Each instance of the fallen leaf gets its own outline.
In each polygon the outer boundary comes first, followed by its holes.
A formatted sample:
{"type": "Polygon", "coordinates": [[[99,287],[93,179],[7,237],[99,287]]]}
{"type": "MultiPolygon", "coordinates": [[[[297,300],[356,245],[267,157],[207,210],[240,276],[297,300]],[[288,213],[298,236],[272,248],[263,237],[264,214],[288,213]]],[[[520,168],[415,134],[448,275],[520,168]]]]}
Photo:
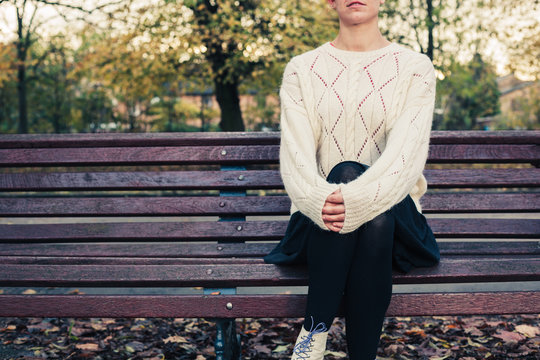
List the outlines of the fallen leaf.
{"type": "Polygon", "coordinates": [[[385,348],[385,352],[387,355],[390,354],[395,354],[400,353],[404,350],[404,346],[400,344],[393,344],[385,348]]]}
{"type": "Polygon", "coordinates": [[[277,353],[281,353],[287,351],[288,351],[289,347],[286,345],[280,345],[276,347],[272,352],[277,353]]]}
{"type": "Polygon", "coordinates": [[[448,359],[451,355],[452,357],[452,353],[449,353],[449,354],[442,356],[435,356],[428,358],[431,360],[441,360],[448,359]]]}
{"type": "Polygon", "coordinates": [[[108,328],[104,325],[100,323],[91,323],[91,328],[96,331],[102,331],[107,329],[108,328]]]}
{"type": "Polygon", "coordinates": [[[98,344],[92,343],[86,343],[84,344],[77,344],[74,346],[78,349],[82,350],[97,351],[99,348],[98,344]]]}
{"type": "Polygon", "coordinates": [[[22,337],[20,338],[18,338],[13,341],[14,344],[18,345],[26,343],[29,339],[30,338],[26,338],[22,337]]]}
{"type": "Polygon", "coordinates": [[[467,341],[469,346],[478,347],[483,347],[483,345],[472,341],[470,338],[467,338],[467,341]]]}
{"type": "Polygon", "coordinates": [[[422,337],[426,337],[425,331],[417,327],[415,327],[409,330],[405,331],[405,335],[411,336],[412,335],[417,335],[422,337]]]}
{"type": "Polygon", "coordinates": [[[81,327],[73,327],[71,330],[71,334],[75,336],[79,337],[83,335],[92,333],[95,331],[92,329],[85,328],[81,327]]]}
{"type": "Polygon", "coordinates": [[[540,329],[537,327],[532,326],[524,324],[516,326],[515,325],[515,330],[520,333],[528,337],[535,337],[536,335],[540,335],[540,329]]]}
{"type": "Polygon", "coordinates": [[[144,350],[145,346],[142,342],[137,341],[133,341],[126,344],[126,349],[129,345],[129,348],[133,350],[129,352],[139,352],[144,350]]]}
{"type": "Polygon", "coordinates": [[[176,335],[174,336],[170,336],[162,341],[164,341],[164,343],[170,343],[168,342],[177,343],[186,343],[189,341],[185,338],[181,336],[176,335]]]}
{"type": "Polygon", "coordinates": [[[498,330],[497,333],[493,334],[492,336],[500,339],[504,341],[505,342],[516,341],[520,341],[526,338],[525,337],[525,336],[517,332],[513,332],[502,330],[498,330]]]}
{"type": "Polygon", "coordinates": [[[271,350],[268,346],[260,344],[259,345],[255,345],[254,348],[258,352],[267,355],[271,355],[272,351],[271,350]]]}
{"type": "Polygon", "coordinates": [[[344,352],[339,352],[326,350],[324,354],[325,356],[328,355],[340,358],[343,358],[347,356],[344,352]]]}
{"type": "Polygon", "coordinates": [[[55,348],[61,350],[67,350],[71,347],[69,346],[62,346],[52,343],[51,345],[55,348]]]}
{"type": "Polygon", "coordinates": [[[464,329],[465,333],[466,333],[473,336],[481,336],[485,334],[476,327],[465,327],[464,329]]]}

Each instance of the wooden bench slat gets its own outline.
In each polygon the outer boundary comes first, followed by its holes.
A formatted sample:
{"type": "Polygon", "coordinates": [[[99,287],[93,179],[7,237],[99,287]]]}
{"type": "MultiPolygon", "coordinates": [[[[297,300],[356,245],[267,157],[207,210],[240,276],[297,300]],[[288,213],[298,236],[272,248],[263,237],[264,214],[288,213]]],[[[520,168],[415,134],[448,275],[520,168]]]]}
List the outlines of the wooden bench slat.
{"type": "Polygon", "coordinates": [[[540,219],[480,219],[468,218],[462,219],[458,218],[452,219],[435,218],[427,220],[437,238],[465,238],[469,237],[473,238],[477,237],[484,238],[492,237],[496,238],[500,237],[521,238],[538,238],[540,235],[540,219]]]}
{"type": "Polygon", "coordinates": [[[188,215],[271,215],[288,215],[290,211],[291,200],[286,196],[247,196],[243,197],[233,196],[220,197],[216,196],[202,196],[170,197],[165,196],[161,197],[102,197],[88,198],[78,197],[52,198],[48,197],[36,198],[0,198],[0,216],[38,216],[42,217],[61,216],[163,216],[188,215]]]}
{"type": "Polygon", "coordinates": [[[8,225],[0,225],[0,232],[2,236],[1,242],[30,240],[31,241],[67,241],[71,240],[82,241],[111,241],[160,239],[165,240],[226,240],[237,239],[241,240],[260,239],[277,239],[283,235],[287,225],[286,221],[228,222],[206,221],[198,221],[196,222],[161,222],[135,223],[63,224],[8,225]]]}
{"type": "Polygon", "coordinates": [[[531,144],[540,145],[540,130],[535,130],[531,131],[527,130],[516,131],[512,130],[502,131],[461,131],[432,131],[430,141],[431,144],[531,144]]]}
{"type": "Polygon", "coordinates": [[[207,190],[230,189],[271,189],[283,187],[279,172],[274,170],[257,170],[255,171],[173,171],[151,172],[95,172],[63,173],[22,173],[0,174],[0,190],[7,191],[33,191],[102,190],[207,190]]]}
{"type": "MultiPolygon", "coordinates": [[[[3,263],[6,265],[66,265],[70,266],[85,265],[101,265],[105,266],[128,265],[138,265],[142,266],[159,265],[224,265],[228,264],[237,265],[241,264],[250,265],[257,265],[263,262],[262,256],[258,257],[181,257],[179,256],[159,257],[105,256],[49,256],[45,255],[31,256],[8,256],[3,256],[3,263]]],[[[525,254],[518,252],[511,251],[506,253],[476,254],[472,248],[469,254],[466,248],[461,250],[463,251],[456,253],[442,251],[441,255],[448,261],[466,257],[468,261],[483,261],[487,258],[492,258],[493,255],[499,255],[507,258],[512,257],[521,261],[526,261],[532,258],[538,258],[539,252],[525,254]]]]}
{"type": "MultiPolygon", "coordinates": [[[[0,191],[27,191],[102,190],[195,190],[238,189],[282,189],[283,185],[278,170],[251,170],[249,171],[174,171],[152,172],[85,172],[63,173],[10,173],[0,174],[0,191]]],[[[516,169],[447,169],[439,170],[429,169],[424,171],[430,188],[463,188],[467,187],[478,188],[511,187],[539,187],[538,178],[540,178],[540,169],[534,168],[518,168],[516,169]]]]}
{"type": "MultiPolygon", "coordinates": [[[[279,145],[279,132],[208,132],[203,133],[106,133],[92,134],[88,133],[74,134],[4,134],[0,139],[0,148],[13,149],[18,148],[93,147],[142,146],[193,146],[210,145],[214,146],[225,145],[279,145]]],[[[540,130],[523,130],[519,131],[511,130],[509,131],[431,131],[431,144],[539,144],[540,130]]]]}
{"type": "Polygon", "coordinates": [[[86,148],[55,148],[33,149],[0,149],[0,166],[10,166],[14,167],[27,166],[69,166],[112,165],[116,166],[123,165],[175,165],[198,164],[277,163],[279,156],[279,145],[268,146],[252,145],[250,146],[208,146],[186,147],[101,147],[93,148],[91,152],[86,148]]]}
{"type": "MultiPolygon", "coordinates": [[[[207,296],[185,295],[0,295],[0,316],[33,317],[74,317],[78,318],[97,317],[129,318],[138,317],[195,317],[218,318],[255,318],[268,317],[299,318],[304,316],[307,295],[284,295],[217,295],[207,296]],[[228,303],[233,304],[232,309],[226,308],[228,303]]],[[[486,314],[535,314],[540,312],[540,292],[482,292],[460,293],[427,293],[393,294],[386,316],[465,315],[486,314]]],[[[343,309],[339,310],[338,316],[343,316],[343,309]]]]}
{"type": "Polygon", "coordinates": [[[502,187],[539,187],[538,178],[540,178],[540,169],[534,168],[519,168],[515,169],[448,169],[438,170],[430,169],[423,171],[430,188],[446,188],[483,187],[487,188],[502,187]]]}
{"type": "MultiPolygon", "coordinates": [[[[93,134],[89,133],[67,134],[5,134],[0,137],[0,149],[45,148],[74,148],[105,147],[128,147],[175,146],[210,146],[243,145],[279,145],[279,132],[207,132],[201,133],[177,132],[175,133],[105,133],[93,134]]],[[[515,137],[515,141],[520,141],[520,137],[515,137]]],[[[524,137],[529,133],[523,132],[524,137]]]]}
{"type": "MultiPolygon", "coordinates": [[[[85,148],[0,149],[0,166],[47,166],[136,165],[218,164],[253,163],[279,163],[279,145],[239,145],[231,146],[225,146],[137,147],[96,147],[89,151],[85,148]]],[[[540,160],[540,146],[532,144],[510,145],[500,144],[492,145],[458,144],[452,145],[431,145],[428,160],[433,163],[468,163],[472,162],[485,163],[526,163],[540,160]]]]}
{"type": "MultiPolygon", "coordinates": [[[[250,221],[246,222],[236,221],[228,222],[204,221],[196,222],[149,222],[115,223],[42,224],[18,225],[0,225],[0,233],[3,234],[0,242],[27,241],[104,241],[179,240],[201,241],[206,240],[275,240],[283,237],[288,221],[250,221]]],[[[427,220],[437,238],[490,237],[534,238],[540,235],[540,219],[465,219],[453,218],[447,219],[436,218],[427,220]]]]}
{"type": "Polygon", "coordinates": [[[507,145],[503,144],[489,145],[456,144],[454,145],[447,144],[443,145],[430,145],[428,161],[431,163],[514,163],[526,163],[540,160],[540,146],[536,145],[507,145]]]}
{"type": "MultiPolygon", "coordinates": [[[[279,266],[263,263],[262,258],[252,263],[229,264],[155,265],[103,265],[58,265],[0,264],[0,286],[82,286],[133,287],[146,286],[152,287],[189,286],[220,287],[251,286],[290,286],[307,284],[307,269],[296,266],[279,266]]],[[[487,257],[443,257],[437,267],[415,268],[406,274],[394,273],[393,280],[394,284],[485,282],[516,281],[540,281],[540,256],[501,256],[487,257]]]]}
{"type": "Polygon", "coordinates": [[[39,255],[31,257],[27,256],[4,256],[2,260],[4,264],[53,265],[151,265],[197,265],[250,264],[259,264],[262,258],[250,257],[233,258],[223,257],[219,258],[197,257],[124,257],[112,256],[104,257],[84,256],[64,257],[39,255]]]}
{"type": "Polygon", "coordinates": [[[536,212],[540,211],[540,193],[484,193],[466,192],[438,193],[428,192],[421,199],[422,209],[422,213],[470,213],[493,212],[536,212]]]}
{"type": "MultiPolygon", "coordinates": [[[[21,198],[13,197],[0,198],[0,216],[32,216],[47,217],[70,216],[161,216],[194,215],[289,215],[291,202],[287,196],[247,196],[243,197],[231,196],[220,197],[216,196],[198,196],[176,197],[164,196],[160,197],[32,197],[21,198]]],[[[467,193],[427,193],[421,200],[424,213],[531,212],[540,210],[540,193],[467,193]]]]}
{"type": "MultiPolygon", "coordinates": [[[[40,256],[69,258],[76,257],[123,257],[131,259],[142,257],[147,259],[154,258],[183,258],[262,257],[270,252],[277,243],[185,243],[171,242],[169,243],[45,243],[28,244],[24,243],[5,243],[0,245],[0,256],[27,257],[35,258],[40,256]]],[[[535,241],[438,241],[441,256],[452,255],[540,255],[540,243],[535,241]]]]}

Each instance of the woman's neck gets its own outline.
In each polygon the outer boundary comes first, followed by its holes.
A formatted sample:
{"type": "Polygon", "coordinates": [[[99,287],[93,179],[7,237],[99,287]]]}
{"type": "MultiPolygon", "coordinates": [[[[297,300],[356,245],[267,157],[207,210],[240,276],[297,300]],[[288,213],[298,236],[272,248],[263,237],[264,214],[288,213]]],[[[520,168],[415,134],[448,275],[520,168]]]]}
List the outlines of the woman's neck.
{"type": "Polygon", "coordinates": [[[338,34],[332,44],[339,49],[353,51],[369,51],[379,49],[391,43],[388,40],[382,36],[378,27],[376,26],[365,26],[369,24],[361,24],[363,25],[350,26],[346,27],[342,25],[338,34]]]}

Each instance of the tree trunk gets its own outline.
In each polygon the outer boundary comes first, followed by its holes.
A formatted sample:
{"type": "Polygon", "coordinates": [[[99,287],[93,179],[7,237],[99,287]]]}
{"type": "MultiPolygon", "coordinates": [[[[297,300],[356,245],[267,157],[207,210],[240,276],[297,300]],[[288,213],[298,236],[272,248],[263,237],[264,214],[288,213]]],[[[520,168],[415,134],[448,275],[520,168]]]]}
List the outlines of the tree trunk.
{"type": "Polygon", "coordinates": [[[27,51],[30,45],[30,40],[29,36],[24,36],[23,29],[23,15],[20,13],[19,8],[16,8],[17,12],[18,29],[17,30],[18,37],[17,46],[17,58],[18,64],[17,66],[18,70],[17,85],[19,105],[19,114],[18,133],[28,133],[27,97],[27,88],[26,63],[27,51]]]}
{"type": "Polygon", "coordinates": [[[238,89],[238,82],[236,81],[231,83],[225,82],[221,79],[217,78],[215,81],[215,85],[216,97],[221,109],[221,114],[220,127],[222,131],[245,131],[240,105],[240,101],[238,89]]]}
{"type": "Polygon", "coordinates": [[[17,87],[18,91],[19,109],[19,117],[18,132],[24,134],[28,133],[28,126],[27,103],[27,92],[26,69],[23,59],[19,59],[20,63],[18,66],[18,80],[17,87]]]}
{"type": "Polygon", "coordinates": [[[435,25],[433,15],[433,0],[426,0],[427,14],[427,19],[426,24],[427,22],[428,36],[428,44],[426,54],[431,60],[433,60],[434,46],[434,33],[433,35],[435,25]]]}

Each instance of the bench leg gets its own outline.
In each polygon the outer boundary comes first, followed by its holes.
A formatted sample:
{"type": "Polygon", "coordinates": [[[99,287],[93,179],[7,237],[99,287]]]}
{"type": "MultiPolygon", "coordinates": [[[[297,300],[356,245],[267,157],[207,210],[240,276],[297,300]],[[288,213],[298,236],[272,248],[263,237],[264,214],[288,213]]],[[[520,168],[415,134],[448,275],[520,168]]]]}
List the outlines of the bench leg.
{"type": "Polygon", "coordinates": [[[217,331],[215,345],[216,360],[240,360],[241,349],[240,344],[240,337],[236,333],[236,324],[235,319],[215,319],[217,327],[217,331]]]}

